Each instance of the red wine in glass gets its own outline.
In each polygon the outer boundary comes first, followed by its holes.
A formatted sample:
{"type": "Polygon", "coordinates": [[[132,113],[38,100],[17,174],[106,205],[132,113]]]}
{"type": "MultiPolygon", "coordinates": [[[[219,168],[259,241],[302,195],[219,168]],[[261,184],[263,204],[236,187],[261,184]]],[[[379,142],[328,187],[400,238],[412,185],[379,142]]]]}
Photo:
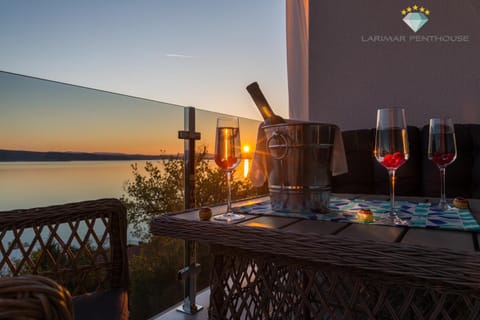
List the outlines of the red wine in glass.
{"type": "Polygon", "coordinates": [[[443,153],[439,152],[432,154],[431,160],[439,167],[443,166],[447,166],[453,162],[456,158],[456,154],[452,152],[443,153]]]}
{"type": "Polygon", "coordinates": [[[227,209],[225,213],[214,217],[215,219],[229,222],[235,220],[244,219],[243,215],[233,213],[231,207],[231,182],[232,170],[238,166],[241,160],[241,147],[240,140],[239,119],[236,117],[222,117],[217,119],[215,150],[214,160],[216,164],[224,171],[226,172],[228,192],[227,203],[227,209]]]}
{"type": "Polygon", "coordinates": [[[438,118],[430,119],[429,126],[428,154],[428,158],[438,166],[441,178],[440,184],[441,194],[439,203],[432,208],[443,210],[449,210],[454,209],[446,202],[445,187],[445,175],[446,167],[456,160],[457,153],[453,121],[449,118],[442,119],[438,118]]]}
{"type": "Polygon", "coordinates": [[[409,154],[409,149],[405,113],[404,109],[396,108],[386,108],[377,110],[377,121],[375,138],[374,155],[378,162],[388,170],[390,183],[390,208],[389,215],[386,222],[397,225],[407,224],[408,222],[401,219],[395,209],[395,176],[396,170],[404,164],[408,160],[409,154]]]}

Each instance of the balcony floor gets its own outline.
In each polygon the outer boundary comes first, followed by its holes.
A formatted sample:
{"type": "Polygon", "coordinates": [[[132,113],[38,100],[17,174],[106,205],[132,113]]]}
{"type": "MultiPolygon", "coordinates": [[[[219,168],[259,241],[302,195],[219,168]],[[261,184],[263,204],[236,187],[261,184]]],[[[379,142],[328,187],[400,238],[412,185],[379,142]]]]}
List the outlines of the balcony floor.
{"type": "Polygon", "coordinates": [[[196,299],[197,304],[203,306],[203,309],[195,315],[188,315],[183,313],[176,310],[177,307],[182,306],[183,302],[178,304],[167,310],[149,319],[150,320],[208,320],[208,309],[209,305],[210,289],[206,288],[197,294],[196,299]]]}

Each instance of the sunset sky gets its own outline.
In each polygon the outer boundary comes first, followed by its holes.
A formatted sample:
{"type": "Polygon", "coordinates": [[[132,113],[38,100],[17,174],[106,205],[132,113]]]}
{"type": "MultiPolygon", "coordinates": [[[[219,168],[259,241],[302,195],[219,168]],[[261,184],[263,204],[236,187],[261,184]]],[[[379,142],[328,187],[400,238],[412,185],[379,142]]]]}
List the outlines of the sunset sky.
{"type": "MultiPolygon", "coordinates": [[[[215,0],[135,1],[117,0],[95,1],[26,0],[0,1],[0,71],[45,79],[144,98],[181,106],[188,106],[255,119],[261,118],[245,88],[251,82],[258,81],[271,104],[280,115],[288,117],[288,99],[286,69],[285,0],[251,0],[233,1],[215,0]]],[[[183,110],[144,100],[118,97],[93,91],[86,91],[39,82],[33,83],[17,80],[9,84],[4,73],[0,86],[0,149],[158,153],[159,149],[178,150],[177,131],[183,127],[183,110]]],[[[214,122],[204,124],[212,129],[214,122]]],[[[252,130],[246,127],[242,135],[252,130]]]]}
{"type": "MultiPolygon", "coordinates": [[[[178,153],[183,152],[184,141],[178,139],[178,131],[184,129],[184,107],[102,91],[85,88],[7,73],[0,71],[0,149],[44,151],[122,152],[120,153],[143,154],[178,153]]],[[[197,110],[196,117],[197,131],[201,132],[202,138],[196,146],[206,145],[209,152],[213,152],[217,112],[197,110]]],[[[245,119],[240,119],[242,143],[254,146],[258,121],[245,119]]]]}
{"type": "Polygon", "coordinates": [[[250,82],[258,81],[275,110],[282,116],[288,116],[288,100],[286,70],[285,0],[249,0],[235,1],[213,0],[154,0],[129,1],[125,0],[86,1],[34,0],[16,0],[12,1],[0,1],[0,70],[115,92],[185,106],[189,105],[206,110],[235,112],[239,116],[259,119],[259,115],[245,89],[250,82]]]}

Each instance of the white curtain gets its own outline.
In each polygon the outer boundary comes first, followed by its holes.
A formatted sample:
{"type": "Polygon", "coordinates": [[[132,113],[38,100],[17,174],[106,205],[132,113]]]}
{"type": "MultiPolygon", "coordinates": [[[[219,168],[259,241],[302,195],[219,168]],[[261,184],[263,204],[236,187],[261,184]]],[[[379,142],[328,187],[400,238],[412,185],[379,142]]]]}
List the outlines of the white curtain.
{"type": "Polygon", "coordinates": [[[287,51],[287,64],[288,80],[289,102],[289,118],[299,120],[309,120],[309,78],[308,74],[309,66],[309,0],[286,0],[286,17],[287,51]]]}

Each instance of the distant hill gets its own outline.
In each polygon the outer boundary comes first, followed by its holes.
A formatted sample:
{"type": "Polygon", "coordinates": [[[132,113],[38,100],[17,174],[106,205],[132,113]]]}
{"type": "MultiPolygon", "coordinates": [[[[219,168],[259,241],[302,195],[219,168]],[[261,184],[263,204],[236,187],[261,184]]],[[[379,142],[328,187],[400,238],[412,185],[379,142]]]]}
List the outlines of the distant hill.
{"type": "Polygon", "coordinates": [[[152,155],[132,154],[110,153],[94,153],[72,152],[39,152],[31,151],[9,150],[0,150],[0,162],[15,162],[24,161],[28,162],[41,161],[94,161],[137,160],[150,160],[169,159],[178,157],[183,155],[152,155]]]}

